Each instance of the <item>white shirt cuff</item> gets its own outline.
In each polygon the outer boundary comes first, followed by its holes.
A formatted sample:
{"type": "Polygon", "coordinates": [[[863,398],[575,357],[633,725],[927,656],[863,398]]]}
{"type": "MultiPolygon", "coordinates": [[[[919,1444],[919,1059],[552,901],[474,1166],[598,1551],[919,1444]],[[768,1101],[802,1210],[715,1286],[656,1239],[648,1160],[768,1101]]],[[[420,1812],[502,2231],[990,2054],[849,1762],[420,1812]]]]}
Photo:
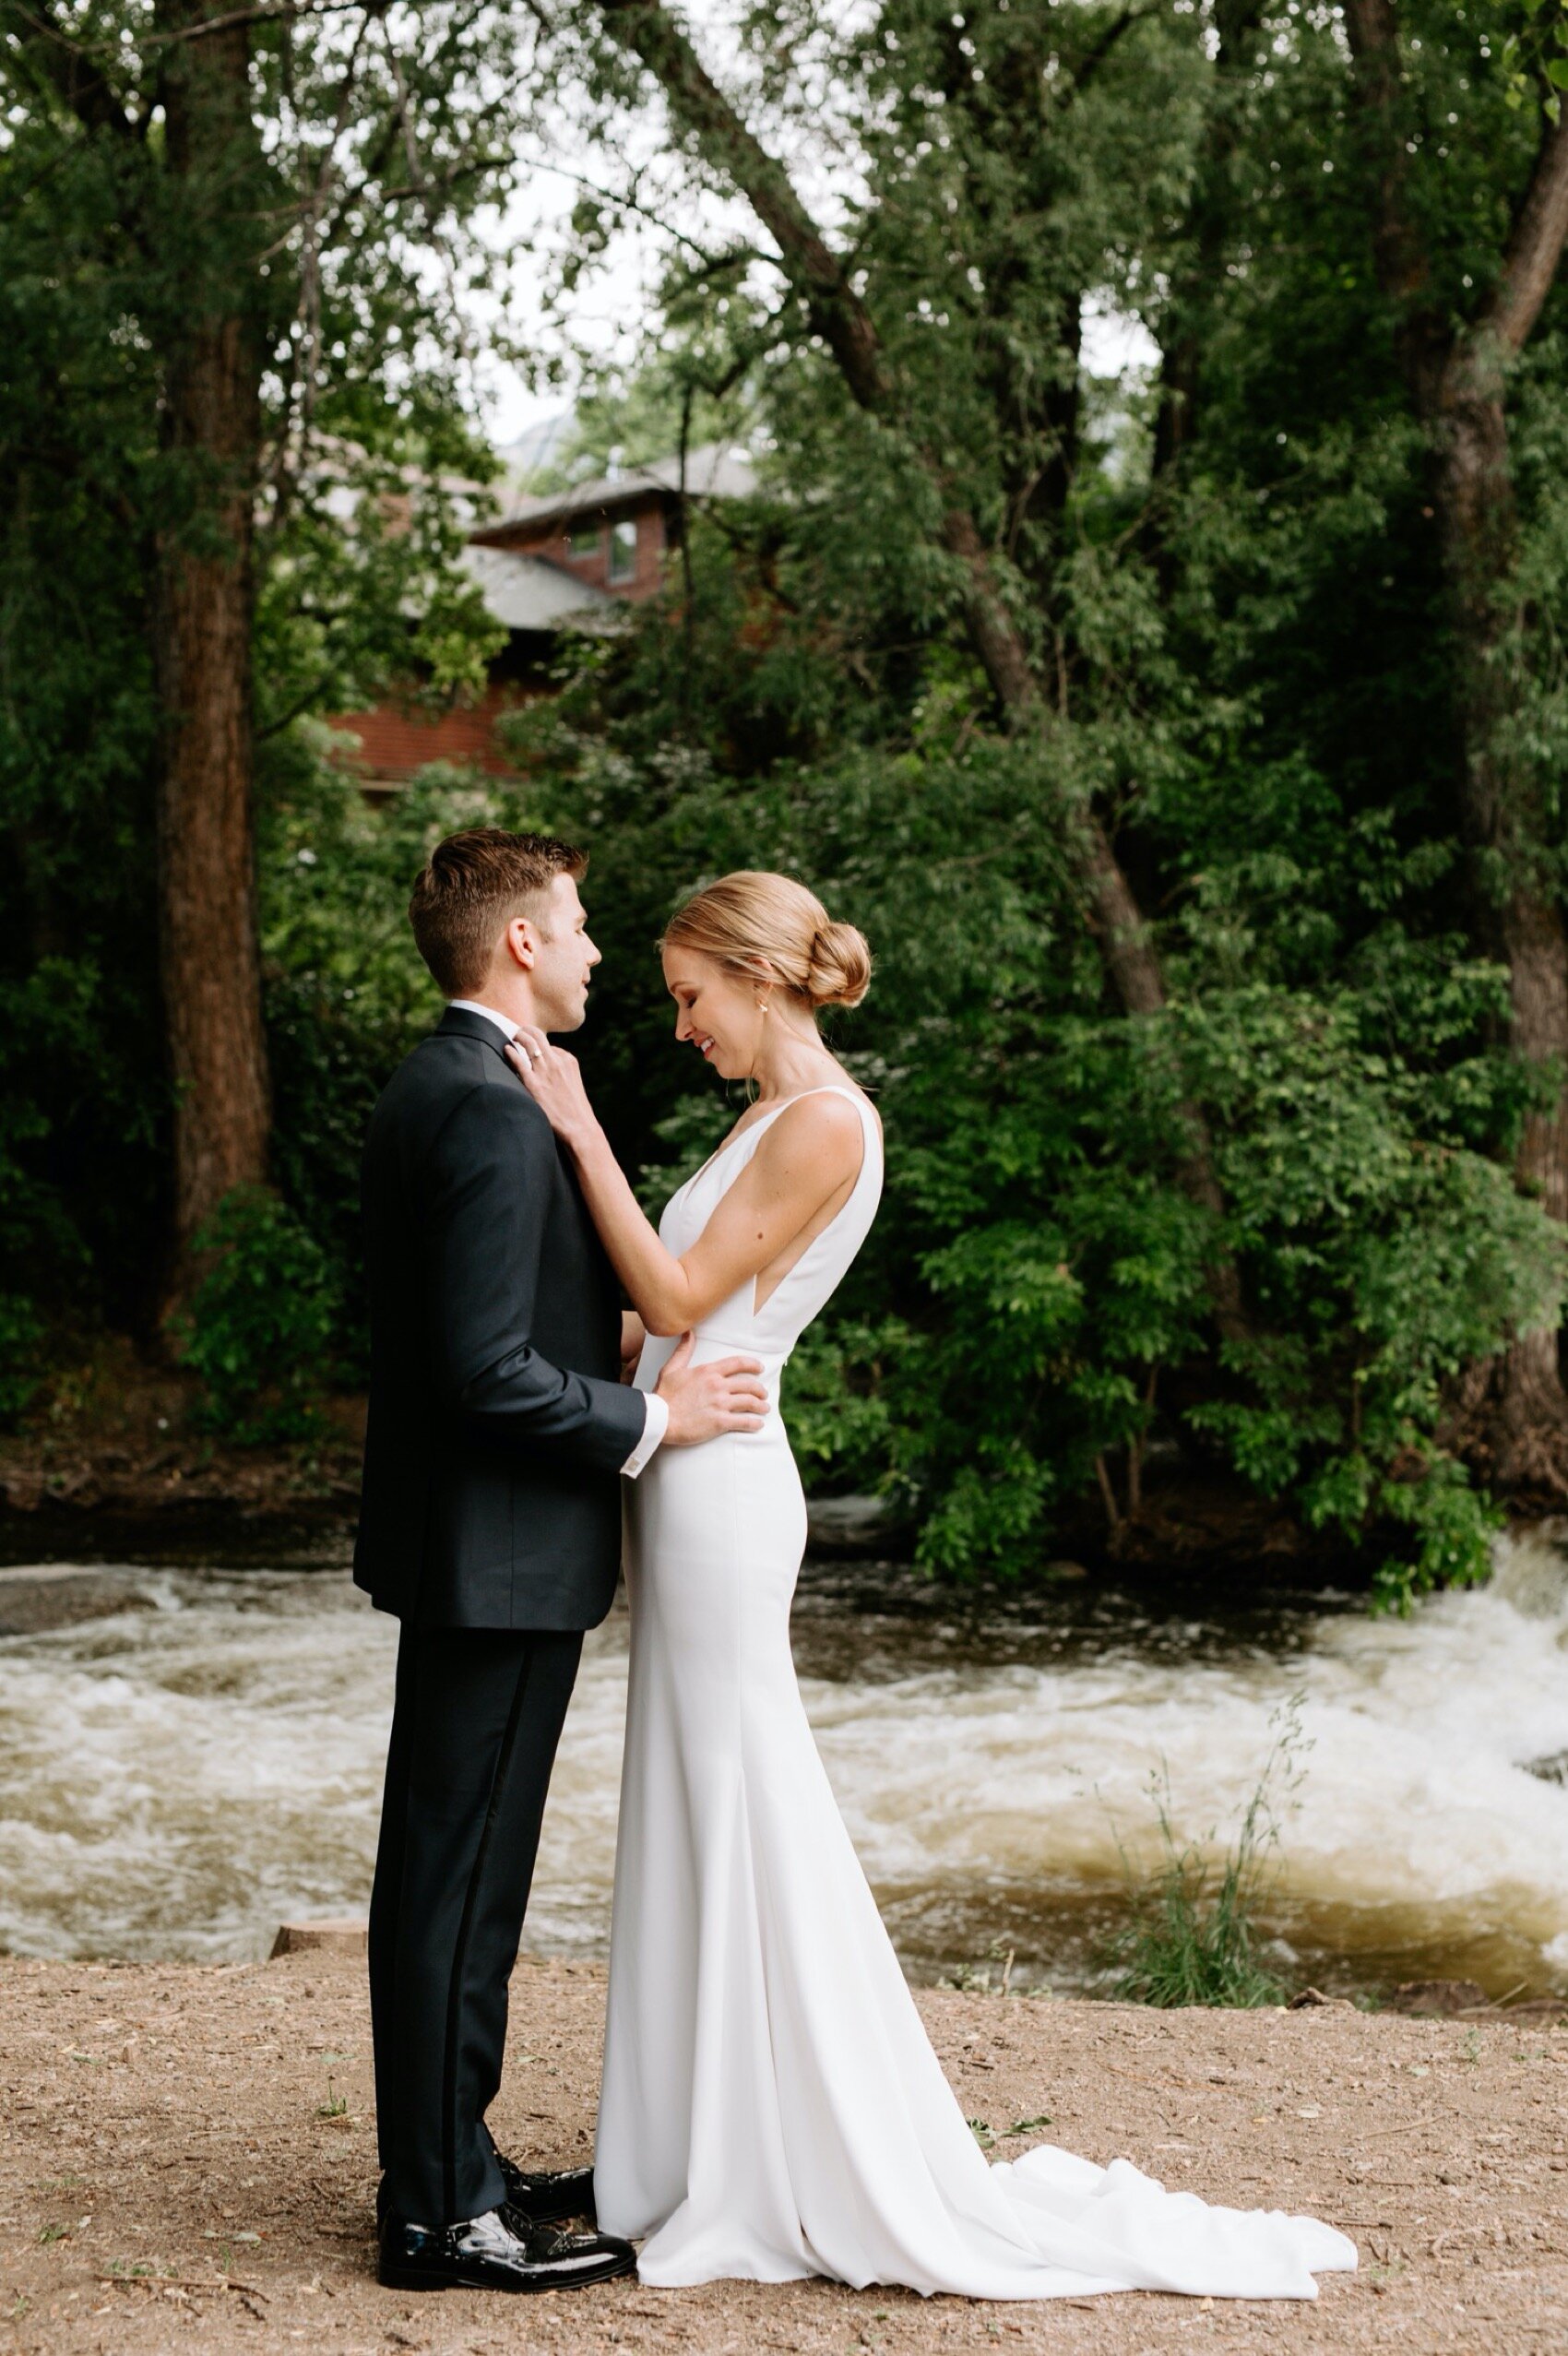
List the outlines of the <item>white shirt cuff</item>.
{"type": "Polygon", "coordinates": [[[623,1475],[635,1479],[641,1473],[664,1438],[669,1422],[668,1404],[654,1391],[643,1393],[646,1406],[646,1419],[643,1435],[621,1469],[623,1475]]]}

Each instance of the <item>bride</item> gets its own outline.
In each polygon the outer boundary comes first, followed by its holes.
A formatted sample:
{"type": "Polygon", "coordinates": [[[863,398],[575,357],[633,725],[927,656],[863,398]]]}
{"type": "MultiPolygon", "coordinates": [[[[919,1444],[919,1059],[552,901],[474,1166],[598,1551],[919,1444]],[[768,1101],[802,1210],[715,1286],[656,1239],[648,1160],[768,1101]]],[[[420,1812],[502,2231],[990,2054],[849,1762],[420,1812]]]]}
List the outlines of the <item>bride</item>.
{"type": "Polygon", "coordinates": [[[840,1817],[805,1718],[791,1662],[788,1616],[807,1529],[802,1492],[778,1408],[778,1381],[795,1341],[829,1300],[872,1226],[883,1179],[882,1135],[873,1106],[818,1037],[817,1009],[861,1000],[871,976],[865,939],[787,876],[741,871],[700,891],[678,911],[659,945],[677,1030],[723,1078],[753,1081],[756,1094],[716,1154],[671,1197],[655,1234],[608,1146],[571,1055],[526,1030],[516,1065],[574,1158],[585,1199],[647,1333],[636,1380],[647,1389],[677,1346],[704,1359],[744,1351],[762,1360],[770,1404],[762,1429],[657,1455],[629,1494],[626,1566],[632,1617],[630,1683],[595,2185],[600,2228],[641,2242],[641,2279],[666,2287],[734,2277],[774,2282],[813,2275],[991,2299],[1035,2299],[1137,2288],[1253,2299],[1316,2296],[1314,2271],[1354,2267],[1354,2244],[1310,2218],[1219,2208],[1166,2190],[1122,2159],[1104,2168],[1047,2145],[1010,2163],[987,2163],[943,2076],[840,1817]]]}

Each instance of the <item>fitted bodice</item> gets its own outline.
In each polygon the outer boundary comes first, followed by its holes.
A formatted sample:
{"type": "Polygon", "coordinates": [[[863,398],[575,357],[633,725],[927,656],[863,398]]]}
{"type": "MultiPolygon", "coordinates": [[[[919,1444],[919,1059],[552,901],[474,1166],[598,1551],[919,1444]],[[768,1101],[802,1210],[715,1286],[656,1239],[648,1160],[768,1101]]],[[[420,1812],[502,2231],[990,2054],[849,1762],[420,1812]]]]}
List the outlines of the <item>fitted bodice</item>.
{"type": "MultiPolygon", "coordinates": [[[[876,1119],[863,1098],[845,1086],[804,1090],[784,1100],[751,1125],[731,1136],[707,1162],[670,1197],[659,1220],[659,1240],[678,1258],[695,1245],[719,1203],[752,1160],[764,1135],[784,1110],[805,1096],[834,1092],[854,1103],[861,1122],[863,1146],[861,1166],[849,1196],[757,1308],[754,1276],[700,1321],[695,1331],[699,1357],[742,1351],[760,1359],[775,1395],[778,1376],[801,1334],[822,1311],[854,1260],[874,1218],[884,1180],[882,1145],[876,1119]]],[[[676,1343],[674,1338],[649,1337],[639,1360],[636,1380],[640,1388],[651,1388],[676,1343]]]]}

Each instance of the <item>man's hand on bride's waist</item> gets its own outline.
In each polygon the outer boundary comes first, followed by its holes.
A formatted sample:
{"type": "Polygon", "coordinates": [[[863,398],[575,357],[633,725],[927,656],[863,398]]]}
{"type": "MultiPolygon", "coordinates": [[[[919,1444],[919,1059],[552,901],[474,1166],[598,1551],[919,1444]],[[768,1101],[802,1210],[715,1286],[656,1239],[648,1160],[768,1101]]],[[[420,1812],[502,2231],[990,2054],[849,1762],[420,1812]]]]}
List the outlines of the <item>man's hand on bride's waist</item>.
{"type": "Polygon", "coordinates": [[[695,1336],[686,1332],[665,1364],[656,1387],[670,1410],[664,1446],[698,1445],[728,1433],[758,1432],[766,1422],[769,1402],[758,1359],[737,1355],[697,1365],[692,1363],[695,1336]]]}

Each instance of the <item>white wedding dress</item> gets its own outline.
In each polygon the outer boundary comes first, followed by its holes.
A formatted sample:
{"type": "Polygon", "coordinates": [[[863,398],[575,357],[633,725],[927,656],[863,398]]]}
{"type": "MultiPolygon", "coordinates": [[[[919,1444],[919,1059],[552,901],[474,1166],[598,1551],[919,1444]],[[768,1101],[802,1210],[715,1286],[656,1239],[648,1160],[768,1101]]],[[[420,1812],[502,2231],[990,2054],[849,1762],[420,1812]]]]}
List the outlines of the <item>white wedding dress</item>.
{"type": "MultiPolygon", "coordinates": [[[[724,2277],[777,2281],[815,2275],[988,2299],[1039,2299],[1136,2288],[1253,2299],[1315,2296],[1314,2271],[1355,2267],[1354,2244],[1313,2219],[1220,2208],[1165,2189],[1122,2159],[1104,2168],[1047,2145],[1006,2164],[985,2160],[935,2058],[837,1807],[803,1711],[791,1660],[788,1616],[807,1529],[802,1492],[778,1407],[778,1380],[793,1343],[834,1291],[871,1227],[881,1188],[881,1138],[863,1099],[863,1161],[852,1196],[758,1310],[750,1282],[696,1329],[699,1359],[748,1351],[762,1360],[773,1405],[762,1431],[659,1453],[628,1493],[627,1573],[632,1615],[630,1681],[595,2188],[600,2228],[642,2242],[639,2273],[647,2283],[681,2287],[724,2277]]],[[[677,1256],[689,1249],[783,1103],[729,1141],[668,1203],[659,1234],[677,1256]]],[[[636,1380],[649,1387],[673,1344],[650,1339],[636,1380]]]]}

